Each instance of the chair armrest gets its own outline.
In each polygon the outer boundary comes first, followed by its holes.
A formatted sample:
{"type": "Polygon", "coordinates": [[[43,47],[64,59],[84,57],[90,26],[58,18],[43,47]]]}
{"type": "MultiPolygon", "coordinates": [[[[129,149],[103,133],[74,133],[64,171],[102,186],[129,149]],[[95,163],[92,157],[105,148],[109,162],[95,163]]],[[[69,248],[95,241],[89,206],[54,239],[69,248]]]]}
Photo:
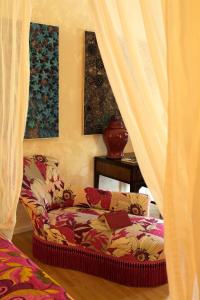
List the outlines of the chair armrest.
{"type": "Polygon", "coordinates": [[[29,179],[24,175],[23,179],[21,192],[20,195],[20,200],[27,210],[29,214],[30,218],[32,218],[32,215],[41,216],[45,219],[48,219],[48,215],[45,203],[45,195],[46,197],[45,188],[39,181],[36,181],[37,187],[36,185],[35,189],[33,193],[33,183],[35,183],[36,182],[29,179]]]}
{"type": "Polygon", "coordinates": [[[32,196],[24,196],[21,192],[20,200],[28,213],[32,223],[34,229],[37,233],[37,234],[41,235],[44,229],[44,226],[48,225],[49,227],[49,219],[47,211],[44,205],[40,203],[37,202],[39,201],[32,196]]]}
{"type": "Polygon", "coordinates": [[[83,188],[75,186],[70,185],[69,187],[64,190],[63,205],[63,207],[76,206],[81,206],[107,210],[114,211],[124,210],[131,214],[143,216],[148,216],[149,212],[149,208],[150,202],[148,196],[143,194],[136,193],[132,193],[112,192],[90,187],[83,188]]]}

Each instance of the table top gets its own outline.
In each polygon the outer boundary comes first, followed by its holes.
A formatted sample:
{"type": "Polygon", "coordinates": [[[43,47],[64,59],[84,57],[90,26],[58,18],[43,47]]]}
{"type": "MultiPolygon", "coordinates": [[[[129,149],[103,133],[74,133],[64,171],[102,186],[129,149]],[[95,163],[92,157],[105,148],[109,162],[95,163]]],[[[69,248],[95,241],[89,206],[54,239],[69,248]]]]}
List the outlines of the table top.
{"type": "Polygon", "coordinates": [[[129,152],[131,153],[124,153],[124,157],[121,159],[115,159],[107,158],[107,156],[98,156],[94,157],[104,161],[111,163],[109,164],[121,165],[125,165],[129,166],[138,165],[138,163],[135,156],[134,152],[129,152]]]}

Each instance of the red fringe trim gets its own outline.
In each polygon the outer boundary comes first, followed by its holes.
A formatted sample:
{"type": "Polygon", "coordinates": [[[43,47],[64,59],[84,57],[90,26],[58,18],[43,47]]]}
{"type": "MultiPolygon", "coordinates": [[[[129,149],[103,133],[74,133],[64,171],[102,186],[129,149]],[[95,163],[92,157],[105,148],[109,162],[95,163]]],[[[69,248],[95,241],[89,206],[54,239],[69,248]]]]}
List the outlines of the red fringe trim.
{"type": "Polygon", "coordinates": [[[73,269],[105,278],[125,285],[139,287],[152,287],[161,285],[167,283],[167,276],[165,259],[163,260],[152,262],[131,262],[118,258],[96,253],[90,250],[77,247],[67,246],[45,241],[34,235],[33,236],[33,256],[47,264],[54,265],[60,267],[73,269]]]}

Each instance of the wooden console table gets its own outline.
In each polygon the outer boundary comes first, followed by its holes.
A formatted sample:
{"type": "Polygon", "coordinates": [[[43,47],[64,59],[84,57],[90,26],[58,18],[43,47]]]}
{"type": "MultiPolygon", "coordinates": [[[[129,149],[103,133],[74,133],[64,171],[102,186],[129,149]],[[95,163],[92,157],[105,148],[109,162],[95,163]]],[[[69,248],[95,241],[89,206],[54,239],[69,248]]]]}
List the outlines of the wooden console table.
{"type": "Polygon", "coordinates": [[[143,178],[141,173],[137,162],[135,157],[133,153],[126,153],[125,155],[125,159],[129,158],[129,157],[133,158],[130,161],[126,160],[126,161],[119,159],[110,159],[105,156],[98,156],[94,158],[94,187],[97,188],[99,187],[99,176],[102,175],[122,182],[130,184],[130,192],[138,192],[140,187],[142,186],[146,186],[146,184],[143,178]]]}

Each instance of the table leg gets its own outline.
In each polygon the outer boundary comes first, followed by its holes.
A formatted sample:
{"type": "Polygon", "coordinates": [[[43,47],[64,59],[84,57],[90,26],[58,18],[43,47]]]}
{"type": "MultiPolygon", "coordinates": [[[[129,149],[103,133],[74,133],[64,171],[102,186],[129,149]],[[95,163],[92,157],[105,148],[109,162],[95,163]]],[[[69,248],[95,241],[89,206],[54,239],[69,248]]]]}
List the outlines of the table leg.
{"type": "Polygon", "coordinates": [[[97,188],[99,187],[99,178],[100,174],[96,172],[94,174],[94,187],[97,188]]]}
{"type": "Polygon", "coordinates": [[[134,181],[131,180],[130,183],[130,192],[137,192],[135,190],[135,186],[134,181]]]}

